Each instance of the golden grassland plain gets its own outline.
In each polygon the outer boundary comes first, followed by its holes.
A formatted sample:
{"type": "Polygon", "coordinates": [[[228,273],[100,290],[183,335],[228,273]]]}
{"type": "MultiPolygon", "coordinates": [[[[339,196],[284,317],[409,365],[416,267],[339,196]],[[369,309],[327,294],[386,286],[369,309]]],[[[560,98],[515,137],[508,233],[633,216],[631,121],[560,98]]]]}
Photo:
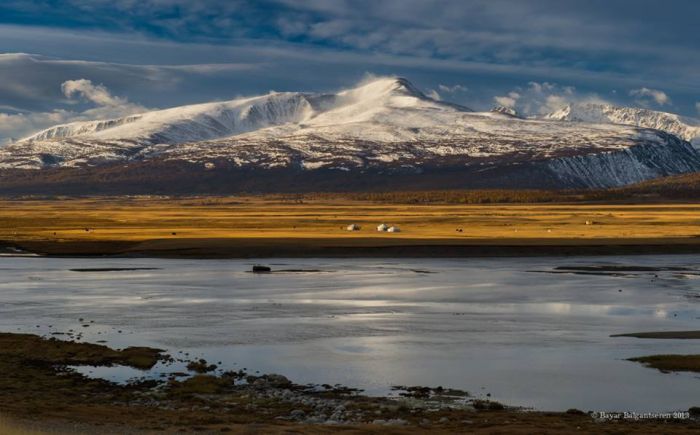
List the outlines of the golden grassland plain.
{"type": "MultiPolygon", "coordinates": [[[[86,253],[103,250],[107,253],[142,251],[171,251],[210,247],[215,250],[224,247],[244,249],[266,246],[268,254],[272,247],[359,247],[517,245],[525,246],[550,245],[679,245],[700,246],[700,204],[562,204],[490,204],[486,205],[385,203],[343,199],[300,199],[280,197],[167,198],[163,197],[104,197],[100,198],[33,200],[0,200],[0,240],[53,253],[62,253],[60,248],[82,246],[86,253]],[[377,232],[376,227],[381,223],[398,226],[402,232],[395,233],[377,232]],[[353,223],[361,226],[361,231],[347,231],[346,227],[353,223]]],[[[231,257],[243,253],[230,251],[231,257]]]]}
{"type": "Polygon", "coordinates": [[[26,428],[21,426],[5,417],[0,416],[0,433],[7,435],[39,435],[40,433],[26,428]]]}

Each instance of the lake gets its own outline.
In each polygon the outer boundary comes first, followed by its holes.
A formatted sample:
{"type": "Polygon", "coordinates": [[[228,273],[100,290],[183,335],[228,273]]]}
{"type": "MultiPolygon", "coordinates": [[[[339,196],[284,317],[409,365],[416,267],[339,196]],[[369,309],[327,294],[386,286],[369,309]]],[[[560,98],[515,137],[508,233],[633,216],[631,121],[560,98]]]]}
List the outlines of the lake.
{"type": "MultiPolygon", "coordinates": [[[[391,385],[443,386],[463,389],[478,397],[489,397],[504,403],[544,410],[671,411],[700,405],[700,377],[694,373],[665,374],[625,360],[630,357],[668,353],[700,353],[698,340],[662,340],[609,337],[613,334],[644,331],[700,330],[700,255],[669,256],[465,259],[340,259],[206,260],[0,257],[0,331],[51,334],[72,329],[83,334],[82,341],[103,341],[114,347],[145,345],[166,349],[173,355],[201,356],[228,369],[281,373],[297,383],[341,384],[364,389],[367,394],[390,394],[391,385]],[[248,272],[258,262],[286,272],[255,274],[248,272]],[[588,266],[619,266],[608,269],[588,266]]],[[[144,374],[125,368],[82,368],[84,373],[119,380],[144,374]]]]}

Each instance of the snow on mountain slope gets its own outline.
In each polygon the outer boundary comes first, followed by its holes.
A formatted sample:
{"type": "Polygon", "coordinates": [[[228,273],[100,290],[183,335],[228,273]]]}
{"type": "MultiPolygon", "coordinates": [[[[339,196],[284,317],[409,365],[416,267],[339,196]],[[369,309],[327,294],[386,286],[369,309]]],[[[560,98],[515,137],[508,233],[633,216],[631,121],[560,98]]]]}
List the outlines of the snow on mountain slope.
{"type": "Polygon", "coordinates": [[[112,120],[79,122],[52,127],[8,146],[0,150],[0,167],[13,167],[32,168],[56,165],[72,166],[126,159],[147,147],[160,144],[173,145],[186,142],[197,141],[229,136],[277,124],[302,121],[314,114],[313,103],[304,93],[273,93],[265,96],[227,101],[186,106],[150,112],[112,120]]]}
{"type": "Polygon", "coordinates": [[[22,140],[21,142],[36,142],[44,140],[77,138],[119,142],[126,141],[139,142],[143,144],[162,143],[180,143],[188,141],[204,140],[222,136],[236,134],[284,122],[299,122],[312,114],[313,110],[310,103],[304,94],[296,93],[274,93],[265,96],[221,102],[200,104],[155,111],[113,120],[78,122],[52,127],[22,140]]]}
{"type": "Polygon", "coordinates": [[[688,143],[669,135],[669,142],[664,146],[658,146],[651,144],[646,144],[627,148],[621,151],[572,156],[564,158],[552,159],[546,162],[546,166],[564,185],[572,187],[583,187],[604,188],[621,186],[670,175],[700,171],[700,155],[688,143]]]}
{"type": "Polygon", "coordinates": [[[518,112],[518,111],[513,108],[507,107],[500,105],[491,109],[491,112],[495,113],[499,113],[501,114],[519,118],[521,118],[521,116],[518,112]]]}
{"type": "Polygon", "coordinates": [[[282,168],[361,170],[366,169],[419,171],[425,167],[457,167],[475,171],[499,165],[529,165],[533,162],[548,162],[541,169],[552,173],[566,185],[603,186],[626,184],[658,176],[700,170],[700,156],[689,144],[659,130],[610,123],[609,119],[586,113],[593,122],[567,122],[569,115],[559,114],[560,119],[523,119],[503,110],[477,113],[465,107],[428,98],[404,78],[380,78],[335,94],[273,93],[264,96],[172,108],[112,120],[75,123],[53,127],[0,149],[0,168],[35,168],[94,165],[132,161],[185,161],[211,165],[223,160],[237,167],[259,169],[282,168]]]}
{"type": "MultiPolygon", "coordinates": [[[[211,158],[235,159],[242,165],[265,164],[275,166],[287,166],[298,160],[308,167],[359,167],[378,162],[400,165],[414,165],[418,162],[436,164],[462,164],[554,158],[583,153],[622,150],[635,145],[651,143],[662,146],[668,138],[658,132],[622,126],[568,123],[517,119],[503,114],[428,110],[418,110],[414,107],[403,107],[388,111],[373,111],[371,116],[363,116],[362,120],[337,123],[319,122],[327,117],[320,117],[298,126],[276,126],[228,138],[185,144],[160,151],[165,158],[195,161],[205,155],[211,158]]],[[[330,112],[328,117],[336,117],[330,112]]]]}
{"type": "MultiPolygon", "coordinates": [[[[286,125],[286,130],[303,128],[305,122],[314,118],[312,125],[322,128],[328,125],[345,125],[350,135],[354,126],[382,113],[409,108],[440,111],[469,111],[469,109],[453,104],[437,102],[425,96],[406,80],[392,78],[375,80],[357,88],[333,94],[273,93],[264,96],[178,107],[150,112],[117,119],[71,123],[52,127],[0,149],[0,167],[37,168],[48,166],[71,166],[100,163],[130,158],[146,150],[152,154],[170,146],[238,135],[272,126],[286,125]]],[[[388,136],[382,133],[371,140],[388,140],[392,138],[390,131],[388,136]]]]}
{"type": "Polygon", "coordinates": [[[692,143],[696,148],[700,148],[700,120],[680,116],[675,114],[639,108],[619,107],[607,104],[593,103],[574,103],[545,116],[546,119],[565,121],[573,121],[595,123],[610,123],[630,125],[647,128],[652,128],[668,132],[692,143]]]}

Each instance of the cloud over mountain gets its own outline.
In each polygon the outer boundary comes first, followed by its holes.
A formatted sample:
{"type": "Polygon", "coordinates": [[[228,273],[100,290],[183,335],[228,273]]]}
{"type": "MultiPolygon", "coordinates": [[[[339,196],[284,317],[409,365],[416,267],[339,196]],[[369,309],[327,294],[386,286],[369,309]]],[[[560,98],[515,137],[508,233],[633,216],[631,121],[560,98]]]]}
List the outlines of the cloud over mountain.
{"type": "Polygon", "coordinates": [[[543,115],[560,109],[572,103],[593,102],[600,103],[604,103],[603,99],[595,93],[583,92],[578,91],[575,87],[562,85],[556,83],[544,82],[533,82],[527,83],[527,86],[518,87],[504,95],[494,97],[495,103],[505,107],[515,109],[520,113],[531,116],[543,115]]]}
{"type": "MultiPolygon", "coordinates": [[[[0,3],[0,52],[33,53],[0,55],[0,110],[4,117],[82,110],[97,102],[68,100],[59,88],[64,81],[84,79],[105,86],[114,95],[152,107],[165,107],[258,94],[271,90],[333,91],[369,71],[381,75],[393,74],[412,77],[423,89],[436,91],[430,95],[486,111],[494,104],[525,106],[530,99],[523,83],[552,83],[575,87],[577,97],[593,96],[624,105],[664,105],[685,116],[694,115],[700,95],[697,79],[700,59],[697,54],[700,35],[694,30],[700,7],[696,2],[682,2],[682,6],[642,0],[632,9],[627,1],[563,3],[555,0],[477,0],[466,2],[459,0],[308,1],[286,0],[205,0],[194,2],[182,0],[70,0],[60,1],[9,0],[0,3]],[[649,31],[648,22],[654,22],[654,31],[649,31]]],[[[548,110],[572,98],[559,91],[530,104],[536,113],[545,104],[548,110]]]]}
{"type": "Polygon", "coordinates": [[[105,119],[119,117],[142,112],[149,109],[140,105],[131,103],[126,98],[114,96],[104,85],[95,85],[88,79],[65,80],[60,86],[60,90],[71,103],[79,103],[76,99],[90,103],[89,107],[82,106],[82,110],[73,107],[56,109],[47,112],[35,111],[16,111],[12,113],[0,113],[0,143],[15,140],[26,136],[36,131],[53,125],[92,119],[105,119]]]}
{"type": "Polygon", "coordinates": [[[671,103],[670,97],[664,92],[660,90],[643,87],[642,88],[636,89],[631,90],[629,94],[634,97],[638,103],[646,105],[649,101],[653,101],[660,106],[663,106],[671,103]]]}
{"type": "Polygon", "coordinates": [[[100,106],[118,106],[127,104],[127,99],[116,97],[110,94],[110,93],[104,85],[94,85],[91,80],[83,79],[79,79],[77,80],[69,80],[62,83],[61,88],[64,95],[69,99],[78,96],[94,103],[100,106]]]}

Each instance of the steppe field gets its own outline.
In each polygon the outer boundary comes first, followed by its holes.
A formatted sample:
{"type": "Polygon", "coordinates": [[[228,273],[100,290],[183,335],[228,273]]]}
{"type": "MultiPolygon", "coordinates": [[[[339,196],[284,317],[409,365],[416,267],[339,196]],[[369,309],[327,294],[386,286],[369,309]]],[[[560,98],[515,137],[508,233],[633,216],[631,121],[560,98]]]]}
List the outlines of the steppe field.
{"type": "Polygon", "coordinates": [[[209,252],[214,256],[298,255],[318,253],[322,247],[325,254],[339,254],[345,249],[350,256],[353,249],[392,248],[391,255],[411,255],[409,247],[508,246],[530,247],[563,246],[684,246],[687,250],[700,246],[700,204],[610,204],[586,203],[490,204],[483,205],[438,203],[424,204],[395,203],[329,197],[313,199],[290,197],[225,197],[211,198],[122,197],[118,198],[0,200],[0,239],[6,247],[13,244],[26,249],[51,254],[122,254],[205,255],[209,252]],[[382,223],[398,227],[400,232],[378,232],[376,226],[382,223]],[[347,231],[348,224],[358,224],[360,231],[347,231]]]}

